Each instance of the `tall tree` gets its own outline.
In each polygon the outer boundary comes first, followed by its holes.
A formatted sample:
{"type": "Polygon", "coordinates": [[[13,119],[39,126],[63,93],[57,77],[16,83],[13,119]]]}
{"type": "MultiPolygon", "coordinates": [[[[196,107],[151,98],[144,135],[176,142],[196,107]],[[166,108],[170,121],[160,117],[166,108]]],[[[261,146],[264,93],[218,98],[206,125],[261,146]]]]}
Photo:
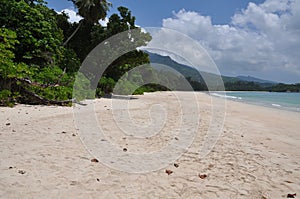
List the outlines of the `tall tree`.
{"type": "MultiPolygon", "coordinates": [[[[123,38],[122,42],[119,42],[120,48],[126,49],[130,49],[132,45],[138,47],[145,45],[151,40],[151,36],[147,33],[142,32],[142,30],[135,26],[135,17],[131,15],[131,12],[128,8],[120,6],[122,7],[118,7],[119,14],[112,14],[107,25],[106,34],[106,38],[108,38],[119,33],[120,33],[134,29],[137,31],[132,31],[129,38],[123,38]]],[[[104,93],[111,93],[115,84],[111,82],[115,82],[119,81],[122,76],[132,69],[140,65],[146,64],[150,62],[148,54],[147,54],[142,51],[134,50],[121,56],[111,63],[104,73],[104,79],[100,80],[99,87],[104,89],[104,93]]],[[[131,81],[124,81],[124,87],[121,88],[125,90],[131,90],[130,87],[134,87],[134,85],[131,81]]],[[[129,76],[135,76],[135,79],[143,82],[143,77],[139,74],[133,74],[128,76],[128,80],[132,77],[129,76]]],[[[125,94],[120,92],[120,93],[125,94]]]]}
{"type": "Polygon", "coordinates": [[[107,17],[107,12],[112,4],[109,2],[105,0],[72,0],[72,1],[76,6],[78,9],[78,14],[83,17],[86,22],[94,24],[95,23],[99,23],[100,18],[101,19],[105,19],[106,15],[107,17]]]}

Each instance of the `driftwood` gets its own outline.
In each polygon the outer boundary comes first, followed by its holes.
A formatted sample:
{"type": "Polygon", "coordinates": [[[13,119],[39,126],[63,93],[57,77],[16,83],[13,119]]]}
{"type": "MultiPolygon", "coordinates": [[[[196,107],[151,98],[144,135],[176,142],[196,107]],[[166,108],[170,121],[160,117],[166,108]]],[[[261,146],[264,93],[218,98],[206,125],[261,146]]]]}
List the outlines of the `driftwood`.
{"type": "Polygon", "coordinates": [[[41,84],[37,82],[32,82],[30,79],[26,78],[15,78],[15,81],[18,81],[25,84],[33,86],[37,86],[41,88],[54,87],[61,86],[63,86],[59,84],[59,82],[52,84],[41,84]]]}
{"type": "Polygon", "coordinates": [[[75,100],[73,99],[60,101],[54,100],[50,100],[40,96],[33,92],[29,91],[25,89],[23,89],[22,92],[25,93],[28,98],[28,103],[33,104],[51,105],[67,106],[68,105],[71,103],[75,103],[75,100]]]}
{"type": "Polygon", "coordinates": [[[17,91],[20,93],[20,97],[16,99],[5,99],[0,101],[0,106],[4,105],[5,106],[10,102],[14,103],[17,102],[28,104],[51,105],[68,106],[74,103],[85,106],[86,104],[79,102],[74,98],[75,99],[60,100],[56,100],[48,99],[44,97],[39,95],[33,91],[32,92],[29,88],[33,86],[38,88],[43,89],[51,87],[66,86],[61,84],[61,80],[63,76],[64,76],[66,71],[64,70],[63,72],[58,78],[57,82],[49,84],[44,84],[37,82],[33,82],[31,79],[27,78],[12,78],[8,80],[4,80],[0,78],[0,91],[6,89],[12,91],[17,91]]]}
{"type": "Polygon", "coordinates": [[[69,103],[74,103],[84,106],[88,105],[83,103],[82,103],[76,100],[76,98],[73,99],[60,101],[56,100],[50,100],[42,97],[38,95],[37,94],[27,90],[22,90],[25,92],[31,96],[31,97],[36,98],[34,99],[40,103],[37,104],[50,105],[54,105],[65,106],[71,104],[69,103]]]}
{"type": "MultiPolygon", "coordinates": [[[[87,105],[77,101],[76,99],[62,100],[63,101],[57,100],[51,100],[43,97],[31,91],[27,90],[24,86],[20,85],[19,85],[21,88],[20,92],[23,94],[23,98],[25,103],[32,104],[52,105],[66,106],[71,104],[69,103],[75,103],[81,105],[87,105]]],[[[26,78],[14,78],[15,82],[19,81],[20,82],[28,86],[37,86],[41,88],[63,86],[58,83],[45,85],[46,84],[41,84],[36,82],[32,82],[30,79],[26,78]]],[[[60,78],[64,75],[62,74],[60,78]]]]}

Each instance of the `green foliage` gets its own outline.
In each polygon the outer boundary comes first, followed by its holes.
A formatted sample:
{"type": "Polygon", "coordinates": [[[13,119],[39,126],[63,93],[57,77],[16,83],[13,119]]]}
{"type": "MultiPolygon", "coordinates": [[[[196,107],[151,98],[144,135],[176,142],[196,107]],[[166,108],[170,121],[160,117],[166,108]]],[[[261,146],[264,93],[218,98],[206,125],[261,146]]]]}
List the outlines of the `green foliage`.
{"type": "Polygon", "coordinates": [[[16,38],[16,33],[6,28],[0,28],[0,80],[4,81],[11,78],[23,78],[30,74],[31,72],[29,68],[26,64],[20,63],[14,63],[13,59],[15,58],[15,55],[13,51],[15,46],[15,45],[19,43],[16,38]]]}
{"type": "Polygon", "coordinates": [[[12,72],[11,71],[14,66],[13,60],[12,60],[15,56],[13,52],[12,51],[14,48],[14,46],[17,42],[16,37],[16,33],[8,29],[4,28],[0,28],[0,75],[1,79],[7,79],[7,76],[11,75],[12,72]]]}
{"type": "Polygon", "coordinates": [[[104,95],[105,94],[113,92],[113,90],[115,86],[116,83],[114,79],[109,77],[102,77],[99,82],[98,85],[97,96],[99,96],[99,97],[104,95]]]}
{"type": "Polygon", "coordinates": [[[55,11],[51,10],[44,5],[43,1],[37,1],[34,3],[29,3],[23,0],[18,1],[14,0],[0,0],[0,26],[16,32],[18,42],[13,50],[15,54],[15,62],[23,62],[27,64],[35,64],[40,66],[44,66],[51,64],[58,63],[60,57],[64,50],[61,44],[63,40],[63,36],[62,32],[58,27],[56,23],[56,15],[55,11]]]}
{"type": "MultiPolygon", "coordinates": [[[[0,62],[1,61],[4,59],[13,59],[14,57],[14,55],[12,51],[11,51],[14,47],[15,44],[19,42],[16,40],[16,36],[17,37],[15,32],[10,30],[6,28],[0,28],[0,40],[1,58],[0,62]]],[[[1,64],[3,63],[2,61],[1,64]]]]}
{"type": "Polygon", "coordinates": [[[54,12],[43,5],[43,1],[28,2],[22,1],[7,1],[5,0],[0,2],[0,11],[2,14],[0,17],[0,22],[3,28],[0,28],[0,76],[1,104],[10,106],[17,101],[27,103],[39,103],[38,97],[44,98],[48,100],[63,100],[70,99],[72,92],[71,86],[73,80],[58,67],[54,65],[54,61],[61,58],[65,50],[60,45],[62,41],[61,32],[57,27],[54,16],[54,12]]]}
{"type": "Polygon", "coordinates": [[[252,82],[248,82],[239,81],[235,82],[226,82],[225,85],[225,89],[228,91],[262,91],[263,89],[259,84],[252,82]]]}
{"type": "Polygon", "coordinates": [[[137,50],[127,53],[120,57],[111,64],[108,68],[105,73],[107,76],[111,77],[116,81],[124,74],[134,68],[141,65],[149,63],[149,59],[147,54],[141,51],[138,51],[137,50]]]}
{"type": "Polygon", "coordinates": [[[5,28],[0,28],[0,93],[1,91],[0,98],[0,105],[10,106],[15,103],[19,96],[18,87],[14,82],[14,78],[23,78],[26,76],[31,74],[30,70],[29,70],[28,66],[22,63],[13,63],[13,59],[15,56],[13,52],[14,47],[18,42],[16,39],[16,34],[15,32],[5,28]]]}
{"type": "Polygon", "coordinates": [[[85,75],[80,72],[79,71],[76,75],[76,79],[74,83],[73,92],[73,98],[74,98],[79,101],[83,100],[84,99],[93,99],[95,98],[95,94],[93,90],[92,88],[91,90],[91,83],[88,78],[84,76],[85,75]]]}
{"type": "Polygon", "coordinates": [[[6,106],[13,107],[14,103],[15,103],[17,98],[19,97],[19,93],[15,92],[15,93],[10,92],[12,91],[6,90],[1,90],[0,93],[0,106],[6,106]]]}
{"type": "Polygon", "coordinates": [[[66,48],[61,56],[60,61],[58,64],[61,69],[66,70],[67,73],[72,74],[76,73],[79,70],[80,66],[80,61],[75,52],[73,49],[69,49],[69,47],[67,50],[66,48]]]}
{"type": "Polygon", "coordinates": [[[92,38],[92,35],[96,33],[91,32],[93,31],[93,30],[97,32],[102,30],[102,27],[100,26],[95,26],[91,24],[83,22],[79,23],[81,24],[74,24],[74,30],[80,26],[80,29],[77,29],[77,32],[69,42],[67,45],[67,47],[73,50],[76,54],[80,60],[80,62],[83,62],[86,57],[94,47],[98,45],[100,43],[95,44],[92,38]]]}
{"type": "Polygon", "coordinates": [[[126,79],[120,79],[118,82],[117,87],[114,88],[114,94],[121,95],[132,95],[137,88],[137,85],[134,83],[126,79]]]}
{"type": "MultiPolygon", "coordinates": [[[[122,88],[118,88],[119,94],[123,94],[133,92],[133,87],[134,88],[138,85],[142,85],[144,81],[142,77],[137,74],[130,74],[129,79],[119,79],[126,73],[136,67],[150,62],[148,54],[142,51],[135,50],[125,54],[117,59],[113,63],[112,62],[103,75],[114,80],[114,82],[121,81],[122,88]]],[[[143,32],[135,27],[135,17],[133,17],[128,9],[124,7],[118,7],[119,14],[113,14],[109,19],[107,26],[107,30],[104,34],[100,34],[108,38],[119,33],[133,29],[139,30],[132,32],[131,38],[124,39],[119,42],[120,48],[126,49],[130,49],[133,44],[137,47],[145,45],[151,40],[151,36],[143,32]]],[[[102,87],[106,87],[111,88],[112,84],[105,86],[103,80],[101,83],[102,87]]],[[[112,92],[112,89],[105,89],[103,90],[106,94],[112,92]]]]}
{"type": "Polygon", "coordinates": [[[122,7],[122,6],[118,8],[118,10],[120,14],[120,16],[117,14],[113,14],[109,19],[109,21],[107,27],[110,35],[114,35],[118,33],[120,33],[129,29],[133,29],[136,28],[135,25],[135,17],[131,16],[131,13],[128,8],[122,7]]]}
{"type": "Polygon", "coordinates": [[[296,84],[285,84],[282,83],[275,85],[271,87],[267,88],[266,89],[273,92],[300,92],[300,83],[296,84]]]}

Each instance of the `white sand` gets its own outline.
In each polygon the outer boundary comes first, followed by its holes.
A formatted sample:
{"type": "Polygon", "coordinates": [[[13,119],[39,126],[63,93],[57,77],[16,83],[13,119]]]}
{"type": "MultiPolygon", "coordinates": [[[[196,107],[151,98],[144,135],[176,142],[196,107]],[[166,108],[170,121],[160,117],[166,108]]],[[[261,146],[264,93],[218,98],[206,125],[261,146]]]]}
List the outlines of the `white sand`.
{"type": "MultiPolygon", "coordinates": [[[[132,174],[122,171],[115,170],[103,165],[100,158],[91,155],[81,141],[82,134],[74,124],[73,109],[69,107],[55,107],[19,105],[13,108],[0,108],[0,198],[205,198],[287,198],[287,193],[296,193],[300,196],[300,114],[281,110],[227,101],[226,117],[222,133],[212,151],[205,157],[200,157],[199,152],[211,121],[211,98],[206,94],[198,93],[197,97],[200,109],[200,125],[192,145],[179,159],[156,171],[140,174],[132,174]],[[100,163],[90,162],[94,158],[98,158],[100,163]],[[207,175],[205,179],[200,179],[199,174],[207,175]],[[174,172],[170,175],[166,174],[166,169],[174,172]],[[178,168],[174,167],[174,163],[178,164],[178,168]]],[[[166,123],[157,135],[149,135],[147,139],[135,138],[130,135],[124,135],[121,127],[129,121],[123,120],[117,125],[114,121],[111,110],[114,109],[114,116],[121,115],[123,110],[112,107],[110,99],[100,99],[95,101],[96,113],[100,125],[105,132],[108,141],[113,143],[120,148],[122,153],[148,153],[161,150],[176,137],[176,133],[182,124],[180,120],[182,116],[180,103],[176,100],[176,95],[184,95],[192,116],[196,109],[192,107],[192,98],[190,93],[183,93],[159,92],[136,97],[139,99],[129,101],[130,115],[134,122],[142,126],[151,123],[149,116],[149,111],[151,107],[154,113],[153,122],[159,124],[162,118],[160,113],[167,113],[166,123]],[[161,106],[151,106],[159,103],[161,106]],[[129,151],[123,152],[123,147],[129,151]]],[[[222,117],[222,111],[216,112],[222,117]]],[[[186,126],[186,131],[193,130],[186,126]]],[[[119,103],[120,98],[113,101],[119,103]]],[[[158,125],[153,125],[154,131],[158,125]]],[[[144,162],[135,162],[142,165],[144,162]]]]}

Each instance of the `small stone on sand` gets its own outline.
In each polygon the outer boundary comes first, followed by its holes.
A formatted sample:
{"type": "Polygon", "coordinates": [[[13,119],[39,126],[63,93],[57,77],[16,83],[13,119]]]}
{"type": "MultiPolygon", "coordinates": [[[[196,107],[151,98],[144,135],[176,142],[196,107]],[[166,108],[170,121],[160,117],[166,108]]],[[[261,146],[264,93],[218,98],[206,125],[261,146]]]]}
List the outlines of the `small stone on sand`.
{"type": "Polygon", "coordinates": [[[165,170],[165,172],[169,175],[173,173],[173,171],[171,170],[167,170],[169,169],[165,170]]]}
{"type": "Polygon", "coordinates": [[[292,194],[287,194],[287,198],[295,198],[296,197],[296,193],[292,194]]]}
{"type": "Polygon", "coordinates": [[[198,175],[200,179],[204,179],[208,176],[205,174],[200,174],[198,175]]]}
{"type": "Polygon", "coordinates": [[[90,162],[98,163],[100,161],[95,158],[94,158],[90,160],[92,161],[90,162]]]}
{"type": "Polygon", "coordinates": [[[78,184],[77,181],[71,181],[70,185],[74,186],[74,185],[78,184]]]}
{"type": "Polygon", "coordinates": [[[27,172],[23,170],[19,170],[18,173],[22,174],[22,175],[26,173],[27,172]]]}

